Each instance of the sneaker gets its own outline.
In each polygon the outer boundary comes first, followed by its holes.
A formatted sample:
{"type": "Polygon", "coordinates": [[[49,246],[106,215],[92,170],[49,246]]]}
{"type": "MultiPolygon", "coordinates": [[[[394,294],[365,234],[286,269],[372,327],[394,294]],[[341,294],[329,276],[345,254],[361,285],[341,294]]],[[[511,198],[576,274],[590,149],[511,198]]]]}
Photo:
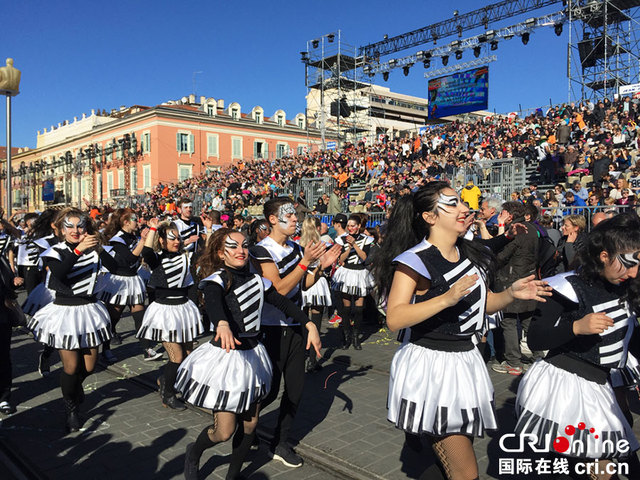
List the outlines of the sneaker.
{"type": "Polygon", "coordinates": [[[42,377],[49,375],[50,371],[49,358],[51,358],[47,355],[45,355],[45,351],[44,351],[39,354],[38,370],[39,372],[42,377]]]}
{"type": "Polygon", "coordinates": [[[505,361],[494,364],[490,367],[496,372],[499,373],[506,373],[517,376],[523,374],[523,367],[519,366],[514,367],[510,365],[505,361]]]}
{"type": "Polygon", "coordinates": [[[117,357],[113,354],[111,350],[104,350],[101,355],[104,360],[108,363],[115,363],[118,361],[117,357]]]}
{"type": "Polygon", "coordinates": [[[122,343],[122,338],[120,334],[114,332],[113,335],[112,339],[110,341],[112,345],[121,345],[122,343]]]}
{"type": "Polygon", "coordinates": [[[332,326],[338,326],[342,321],[342,317],[337,314],[337,313],[327,321],[332,326]]]}
{"type": "Polygon", "coordinates": [[[153,348],[149,348],[144,351],[143,360],[146,361],[151,361],[159,359],[164,355],[160,352],[156,352],[153,348]]]}
{"type": "Polygon", "coordinates": [[[16,412],[16,407],[11,404],[7,401],[4,401],[0,402],[0,413],[8,415],[16,412]]]}
{"type": "Polygon", "coordinates": [[[292,448],[287,445],[279,444],[272,453],[273,459],[282,462],[286,466],[293,468],[297,468],[303,466],[303,460],[292,448]]]}

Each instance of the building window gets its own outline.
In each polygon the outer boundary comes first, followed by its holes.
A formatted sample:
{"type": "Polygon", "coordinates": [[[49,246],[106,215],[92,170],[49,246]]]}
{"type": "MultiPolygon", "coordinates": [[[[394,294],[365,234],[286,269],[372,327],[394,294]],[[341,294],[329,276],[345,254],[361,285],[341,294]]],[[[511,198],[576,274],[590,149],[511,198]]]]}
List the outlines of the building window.
{"type": "Polygon", "coordinates": [[[298,119],[298,126],[300,129],[304,129],[304,118],[300,117],[298,119]]]}
{"type": "Polygon", "coordinates": [[[288,146],[289,145],[280,143],[276,145],[276,158],[281,158],[287,155],[288,147],[288,146]]]}
{"type": "Polygon", "coordinates": [[[219,155],[218,150],[218,135],[212,134],[207,134],[207,156],[215,156],[217,157],[219,155]]]}
{"type": "Polygon", "coordinates": [[[148,191],[151,187],[151,165],[147,164],[143,166],[143,187],[145,191],[148,191]]]}
{"type": "Polygon", "coordinates": [[[238,108],[232,108],[231,111],[231,116],[233,120],[238,120],[239,118],[239,113],[240,113],[238,108]]]}
{"type": "Polygon", "coordinates": [[[189,178],[191,178],[192,174],[192,165],[178,165],[178,179],[179,181],[183,181],[189,178]]]}
{"type": "Polygon", "coordinates": [[[277,124],[282,127],[284,123],[284,117],[282,115],[278,115],[277,118],[277,124]]]}
{"type": "Polygon", "coordinates": [[[150,132],[146,132],[142,134],[141,143],[142,153],[149,153],[150,151],[150,132]]]}
{"type": "Polygon", "coordinates": [[[306,152],[304,152],[305,147],[300,145],[298,146],[297,147],[297,153],[298,155],[302,155],[306,152]]]}
{"type": "Polygon", "coordinates": [[[112,171],[108,171],[110,172],[107,172],[107,195],[111,197],[111,191],[114,187],[114,176],[112,171]]]}
{"type": "Polygon", "coordinates": [[[179,132],[177,135],[177,151],[180,153],[194,153],[194,136],[189,133],[183,133],[179,132]]]}
{"type": "Polygon", "coordinates": [[[254,141],[254,158],[259,159],[267,159],[268,157],[268,143],[265,141],[260,140],[258,141],[254,141]]]}
{"type": "Polygon", "coordinates": [[[123,158],[123,154],[124,146],[123,142],[119,142],[115,143],[116,159],[121,159],[123,158]]]}
{"type": "Polygon", "coordinates": [[[207,115],[210,116],[214,116],[216,112],[215,111],[215,106],[210,104],[208,104],[207,107],[207,115]]]}
{"type": "Polygon", "coordinates": [[[124,169],[118,169],[118,188],[121,189],[125,188],[125,174],[124,169]]]}
{"type": "Polygon", "coordinates": [[[132,194],[137,194],[138,190],[137,179],[137,169],[135,166],[131,166],[133,167],[130,167],[130,190],[132,194]]]}
{"type": "Polygon", "coordinates": [[[232,158],[235,159],[241,159],[242,157],[242,138],[232,138],[232,158]]]}
{"type": "Polygon", "coordinates": [[[255,117],[256,123],[261,124],[262,122],[262,116],[261,112],[255,112],[255,117]]]}

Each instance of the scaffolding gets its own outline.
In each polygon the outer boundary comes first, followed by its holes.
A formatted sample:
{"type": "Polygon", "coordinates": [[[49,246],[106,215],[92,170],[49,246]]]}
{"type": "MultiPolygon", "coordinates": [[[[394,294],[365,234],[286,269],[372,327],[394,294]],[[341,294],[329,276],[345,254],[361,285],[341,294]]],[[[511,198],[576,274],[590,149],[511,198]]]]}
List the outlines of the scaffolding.
{"type": "Polygon", "coordinates": [[[306,51],[301,52],[302,60],[305,65],[305,81],[307,92],[306,124],[308,128],[316,128],[321,131],[322,149],[338,148],[346,142],[356,142],[362,139],[368,131],[369,105],[361,93],[371,86],[362,80],[363,57],[357,55],[357,47],[343,43],[339,29],[336,33],[330,33],[308,41],[306,51]],[[337,144],[333,144],[337,138],[337,144]]]}
{"type": "Polygon", "coordinates": [[[569,20],[568,70],[569,84],[569,99],[597,100],[617,94],[622,86],[639,83],[639,40],[640,0],[569,0],[567,7],[569,20]]]}

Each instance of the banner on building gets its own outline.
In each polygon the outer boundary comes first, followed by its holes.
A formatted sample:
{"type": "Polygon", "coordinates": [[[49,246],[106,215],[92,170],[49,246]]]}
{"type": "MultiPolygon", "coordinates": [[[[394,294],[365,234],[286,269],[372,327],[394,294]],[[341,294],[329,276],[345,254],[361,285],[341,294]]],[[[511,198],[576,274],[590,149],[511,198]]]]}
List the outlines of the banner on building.
{"type": "Polygon", "coordinates": [[[52,202],[54,201],[55,193],[55,185],[54,181],[45,181],[43,182],[42,191],[42,200],[45,202],[52,202]]]}
{"type": "Polygon", "coordinates": [[[428,81],[428,118],[438,118],[486,109],[488,108],[488,65],[478,68],[433,79],[428,81]]]}

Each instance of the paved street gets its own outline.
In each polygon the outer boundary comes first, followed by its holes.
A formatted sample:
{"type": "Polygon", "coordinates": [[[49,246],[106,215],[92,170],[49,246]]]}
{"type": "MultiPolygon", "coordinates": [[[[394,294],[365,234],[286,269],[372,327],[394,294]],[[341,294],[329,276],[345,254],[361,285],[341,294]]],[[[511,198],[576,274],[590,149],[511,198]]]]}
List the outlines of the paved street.
{"type": "MultiPolygon", "coordinates": [[[[58,384],[58,373],[61,366],[56,353],[51,375],[42,379],[35,368],[39,346],[22,330],[15,330],[12,347],[14,370],[14,400],[18,407],[18,413],[0,419],[0,464],[12,465],[16,471],[0,478],[99,479],[181,479],[184,449],[211,420],[208,413],[195,409],[177,413],[164,408],[154,387],[158,369],[166,361],[143,362],[137,342],[133,337],[133,320],[127,315],[117,327],[124,337],[124,343],[113,350],[120,361],[112,366],[101,365],[85,382],[86,401],[82,408],[86,418],[85,427],[80,433],[66,435],[64,429],[64,410],[58,384]]],[[[404,435],[386,421],[386,400],[389,364],[398,345],[393,334],[370,325],[362,351],[336,349],[338,331],[322,329],[325,357],[323,371],[307,376],[304,397],[292,435],[301,442],[296,448],[305,459],[305,466],[291,470],[269,459],[265,441],[258,452],[250,453],[244,472],[252,478],[297,479],[329,479],[333,478],[384,479],[417,478],[431,460],[428,447],[418,454],[404,446],[404,435]]],[[[491,372],[496,392],[496,402],[501,426],[508,429],[514,424],[513,407],[518,378],[491,372]]],[[[482,478],[499,478],[497,460],[500,456],[497,437],[486,437],[474,443],[482,478]]],[[[201,464],[202,478],[225,478],[231,447],[230,442],[205,452],[201,464]]],[[[271,408],[261,415],[259,433],[263,439],[268,438],[276,417],[271,408]]],[[[636,421],[636,435],[640,434],[640,422],[636,421]]]]}

